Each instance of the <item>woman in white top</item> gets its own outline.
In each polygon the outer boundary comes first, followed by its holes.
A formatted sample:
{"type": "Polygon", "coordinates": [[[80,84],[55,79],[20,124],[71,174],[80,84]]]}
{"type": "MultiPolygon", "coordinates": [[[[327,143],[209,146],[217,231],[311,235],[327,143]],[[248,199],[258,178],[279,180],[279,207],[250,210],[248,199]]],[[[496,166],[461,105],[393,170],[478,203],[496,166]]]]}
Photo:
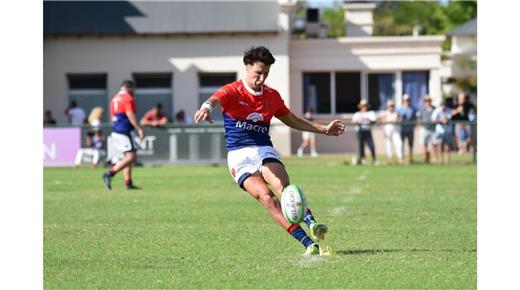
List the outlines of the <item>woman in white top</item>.
{"type": "Polygon", "coordinates": [[[393,147],[395,147],[397,157],[400,164],[403,164],[402,139],[401,141],[400,133],[401,129],[399,124],[400,118],[398,114],[395,110],[395,105],[394,101],[390,100],[387,103],[387,110],[383,112],[380,116],[381,122],[385,123],[384,127],[386,146],[386,151],[389,163],[393,163],[393,147]]]}

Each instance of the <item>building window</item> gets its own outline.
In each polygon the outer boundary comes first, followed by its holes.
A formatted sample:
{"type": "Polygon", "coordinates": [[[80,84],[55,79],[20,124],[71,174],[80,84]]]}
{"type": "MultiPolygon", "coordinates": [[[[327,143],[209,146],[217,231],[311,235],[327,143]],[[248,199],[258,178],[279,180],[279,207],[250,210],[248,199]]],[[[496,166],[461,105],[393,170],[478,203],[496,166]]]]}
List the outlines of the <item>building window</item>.
{"type": "Polygon", "coordinates": [[[155,107],[158,103],[162,103],[162,111],[168,118],[169,122],[172,122],[173,112],[173,101],[172,78],[172,73],[134,73],[133,77],[136,86],[135,95],[135,99],[137,110],[137,116],[138,122],[147,111],[155,107]]]}
{"type": "Polygon", "coordinates": [[[331,74],[328,72],[324,73],[303,73],[303,84],[304,104],[303,111],[309,108],[313,108],[316,113],[327,114],[333,113],[331,110],[331,91],[330,82],[331,74]]]}
{"type": "Polygon", "coordinates": [[[358,72],[337,72],[335,75],[335,88],[336,90],[335,95],[336,113],[353,113],[357,111],[357,106],[361,98],[361,74],[358,72]]]}
{"type": "MultiPolygon", "coordinates": [[[[221,87],[229,83],[236,81],[237,78],[236,73],[199,73],[199,103],[206,101],[209,97],[221,87]]],[[[223,121],[223,116],[220,106],[213,111],[211,116],[214,121],[223,121]]]]}
{"type": "Polygon", "coordinates": [[[386,102],[389,100],[395,100],[395,88],[394,90],[395,74],[393,73],[368,73],[368,100],[370,105],[373,110],[386,110],[386,102]]]}
{"type": "Polygon", "coordinates": [[[423,104],[423,99],[425,95],[429,94],[429,71],[406,71],[402,73],[402,90],[403,94],[407,94],[410,98],[410,105],[416,109],[422,108],[423,104]]]}
{"type": "Polygon", "coordinates": [[[68,96],[69,100],[75,100],[78,106],[85,110],[86,115],[88,116],[91,110],[95,107],[102,107],[104,111],[104,118],[103,122],[108,122],[109,118],[107,91],[107,74],[67,74],[68,88],[68,96]]]}

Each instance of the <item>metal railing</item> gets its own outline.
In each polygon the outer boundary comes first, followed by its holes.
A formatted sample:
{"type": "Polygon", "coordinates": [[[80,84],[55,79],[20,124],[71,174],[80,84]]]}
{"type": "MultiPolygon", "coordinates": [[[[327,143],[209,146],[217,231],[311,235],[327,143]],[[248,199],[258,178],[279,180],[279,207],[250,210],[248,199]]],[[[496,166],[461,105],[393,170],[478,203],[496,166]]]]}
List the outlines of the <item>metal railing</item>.
{"type": "MultiPolygon", "coordinates": [[[[137,152],[139,162],[146,164],[191,163],[205,163],[210,164],[225,163],[227,154],[224,136],[224,128],[222,123],[212,124],[188,124],[184,125],[171,124],[158,128],[144,128],[145,138],[139,142],[141,148],[137,152]]],[[[454,140],[456,140],[455,131],[456,126],[465,125],[471,138],[471,148],[474,162],[476,162],[477,138],[477,122],[461,122],[451,121],[446,125],[451,126],[454,140]]],[[[67,129],[75,128],[79,129],[80,147],[85,147],[86,133],[93,130],[90,126],[86,125],[79,127],[75,127],[67,125],[57,125],[55,126],[46,126],[45,129],[67,129]]],[[[103,124],[100,129],[107,142],[108,160],[119,154],[112,146],[110,138],[111,128],[110,124],[103,124]]],[[[422,125],[436,125],[431,123],[427,124],[422,124],[415,122],[401,122],[397,125],[406,126],[413,126],[414,130],[422,125]]],[[[51,150],[60,146],[53,146],[44,139],[44,155],[50,155],[51,150]]],[[[65,136],[61,142],[65,144],[73,144],[70,139],[78,138],[78,136],[65,136]]],[[[375,122],[371,124],[373,130],[380,130],[385,123],[375,122]]],[[[357,125],[346,120],[345,124],[351,129],[357,125]]],[[[357,147],[352,150],[342,152],[357,154],[357,147]]],[[[281,126],[286,126],[283,124],[274,124],[270,127],[281,126]]],[[[347,138],[357,138],[355,134],[351,134],[347,138]]],[[[335,139],[326,139],[333,143],[335,139]]],[[[320,154],[329,152],[321,150],[320,154]]],[[[54,151],[54,155],[60,153],[54,151]]],[[[379,146],[383,144],[375,144],[379,146]]]]}

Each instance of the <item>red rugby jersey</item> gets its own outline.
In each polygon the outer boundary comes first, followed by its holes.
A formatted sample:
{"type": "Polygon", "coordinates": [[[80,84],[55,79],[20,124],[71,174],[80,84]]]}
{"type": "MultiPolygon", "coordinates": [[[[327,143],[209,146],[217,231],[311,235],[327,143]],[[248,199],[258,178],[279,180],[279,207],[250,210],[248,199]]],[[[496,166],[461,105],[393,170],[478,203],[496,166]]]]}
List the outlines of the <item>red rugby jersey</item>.
{"type": "Polygon", "coordinates": [[[219,99],[222,109],[224,122],[226,143],[227,150],[235,150],[243,147],[254,146],[272,146],[269,134],[270,122],[273,116],[277,117],[287,115],[290,111],[285,105],[280,95],[276,90],[264,85],[260,93],[256,93],[246,87],[246,84],[241,80],[233,82],[222,87],[212,95],[219,99]]]}
{"type": "Polygon", "coordinates": [[[129,93],[121,89],[112,99],[110,105],[110,111],[112,119],[112,131],[120,133],[127,133],[135,128],[133,126],[130,122],[126,114],[127,111],[132,111],[130,112],[136,113],[136,107],[135,102],[133,96],[129,93]]]}

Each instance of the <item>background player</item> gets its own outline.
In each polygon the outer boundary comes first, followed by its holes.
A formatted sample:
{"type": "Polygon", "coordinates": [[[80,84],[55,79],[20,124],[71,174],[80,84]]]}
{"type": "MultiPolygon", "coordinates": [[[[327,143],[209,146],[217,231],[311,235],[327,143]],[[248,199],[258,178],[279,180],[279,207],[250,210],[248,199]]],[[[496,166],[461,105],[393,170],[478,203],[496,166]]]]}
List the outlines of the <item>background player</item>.
{"type": "MultiPolygon", "coordinates": [[[[346,131],[345,126],[336,120],[327,125],[323,125],[308,121],[293,114],[285,105],[279,93],[264,84],[269,73],[270,67],[276,60],[267,48],[260,46],[251,48],[244,52],[243,61],[246,67],[246,77],[222,87],[207,100],[195,114],[194,122],[204,121],[213,122],[210,116],[213,109],[219,104],[222,108],[225,130],[225,135],[228,152],[228,164],[230,172],[237,184],[262,204],[279,224],[306,247],[305,255],[319,254],[319,246],[306,233],[299,225],[290,224],[284,217],[281,209],[279,200],[267,185],[270,185],[279,195],[290,182],[289,177],[279,155],[274,149],[268,134],[271,118],[276,117],[288,126],[298,130],[324,134],[332,136],[338,136],[346,131]]],[[[304,221],[311,231],[311,236],[317,241],[324,238],[328,226],[316,222],[310,210],[307,209],[304,221]]]]}
{"type": "MultiPolygon", "coordinates": [[[[306,147],[310,145],[310,155],[315,158],[319,156],[316,150],[316,142],[315,133],[305,131],[303,132],[302,133],[302,138],[303,140],[301,144],[297,150],[297,156],[301,158],[306,147]]],[[[314,121],[313,113],[313,109],[312,108],[308,108],[304,114],[304,118],[309,121],[314,121]]]]}
{"type": "Polygon", "coordinates": [[[116,149],[124,154],[124,157],[113,166],[111,170],[103,174],[103,179],[106,186],[110,191],[111,187],[111,178],[117,173],[123,169],[124,179],[127,189],[139,189],[133,183],[131,175],[132,165],[136,158],[136,153],[138,146],[136,140],[136,131],[141,141],[144,137],[144,133],[142,129],[138,124],[136,120],[136,108],[133,96],[135,88],[134,81],[126,80],[122,82],[120,90],[112,99],[110,105],[110,110],[112,118],[112,131],[111,136],[113,144],[116,149]]]}

